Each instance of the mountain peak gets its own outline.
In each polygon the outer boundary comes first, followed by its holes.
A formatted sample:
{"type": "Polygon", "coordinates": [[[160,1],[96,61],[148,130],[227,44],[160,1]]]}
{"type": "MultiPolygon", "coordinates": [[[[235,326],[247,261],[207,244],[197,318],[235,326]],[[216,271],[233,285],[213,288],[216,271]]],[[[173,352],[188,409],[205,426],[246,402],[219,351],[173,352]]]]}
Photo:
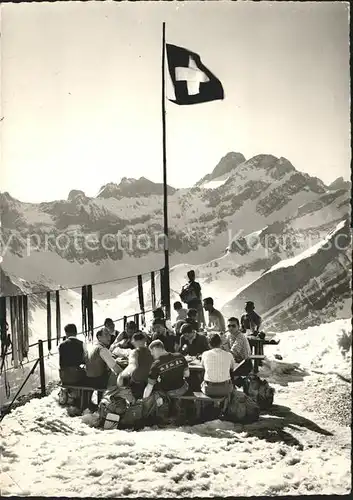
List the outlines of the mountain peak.
{"type": "Polygon", "coordinates": [[[220,177],[224,176],[229,173],[236,168],[242,163],[246,161],[244,155],[238,152],[230,152],[223,156],[217,165],[214,169],[211,174],[208,174],[201,179],[201,180],[196,183],[196,186],[198,186],[211,181],[220,177]]]}
{"type": "MultiPolygon", "coordinates": [[[[163,183],[155,183],[144,177],[138,179],[123,177],[119,184],[113,183],[109,183],[101,187],[97,198],[113,198],[134,197],[156,195],[163,195],[163,183]]],[[[176,190],[172,187],[168,186],[168,194],[173,194],[176,190]]]]}
{"type": "Polygon", "coordinates": [[[350,188],[350,183],[349,181],[345,181],[343,177],[342,176],[335,179],[332,183],[328,185],[328,189],[331,190],[347,189],[350,188]]]}

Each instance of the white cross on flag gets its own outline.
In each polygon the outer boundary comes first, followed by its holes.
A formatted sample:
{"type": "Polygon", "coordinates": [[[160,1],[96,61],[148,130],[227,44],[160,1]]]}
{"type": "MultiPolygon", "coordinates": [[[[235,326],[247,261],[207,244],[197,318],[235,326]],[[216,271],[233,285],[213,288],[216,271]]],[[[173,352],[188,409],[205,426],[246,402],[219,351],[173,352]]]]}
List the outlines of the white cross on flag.
{"type": "Polygon", "coordinates": [[[207,102],[224,98],[224,91],[221,83],[202,63],[199,55],[188,50],[174,45],[166,44],[168,64],[169,71],[174,88],[175,94],[175,98],[172,102],[180,105],[184,105],[207,102]]]}

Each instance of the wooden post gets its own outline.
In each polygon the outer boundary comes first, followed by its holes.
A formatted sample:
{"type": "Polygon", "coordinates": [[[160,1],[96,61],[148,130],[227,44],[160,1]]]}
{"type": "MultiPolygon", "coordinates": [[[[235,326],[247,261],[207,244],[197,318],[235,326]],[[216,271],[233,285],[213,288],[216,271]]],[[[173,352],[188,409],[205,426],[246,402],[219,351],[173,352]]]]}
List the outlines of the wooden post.
{"type": "Polygon", "coordinates": [[[43,347],[43,343],[41,339],[38,341],[39,361],[40,375],[41,395],[42,397],[46,395],[45,373],[44,356],[43,347]]]}

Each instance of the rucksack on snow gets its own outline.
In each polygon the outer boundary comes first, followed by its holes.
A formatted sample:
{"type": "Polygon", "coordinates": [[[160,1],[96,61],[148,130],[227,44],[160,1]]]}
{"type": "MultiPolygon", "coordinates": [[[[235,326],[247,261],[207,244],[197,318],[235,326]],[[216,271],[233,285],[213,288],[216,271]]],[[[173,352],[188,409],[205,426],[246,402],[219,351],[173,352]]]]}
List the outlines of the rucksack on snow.
{"type": "Polygon", "coordinates": [[[253,423],[259,419],[260,411],[259,407],[252,399],[242,392],[238,391],[234,389],[226,401],[223,414],[224,414],[223,419],[236,423],[253,423]]]}
{"type": "Polygon", "coordinates": [[[270,386],[266,380],[262,380],[256,374],[251,374],[244,378],[243,383],[244,393],[250,397],[259,407],[261,409],[267,409],[271,407],[274,399],[275,389],[270,386]]]}

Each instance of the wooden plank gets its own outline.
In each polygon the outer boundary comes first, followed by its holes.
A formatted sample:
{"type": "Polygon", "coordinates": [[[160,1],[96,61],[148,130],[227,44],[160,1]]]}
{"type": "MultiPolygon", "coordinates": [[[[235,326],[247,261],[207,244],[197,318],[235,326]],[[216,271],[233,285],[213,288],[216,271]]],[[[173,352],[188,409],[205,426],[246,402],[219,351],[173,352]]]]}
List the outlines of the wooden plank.
{"type": "Polygon", "coordinates": [[[77,390],[82,391],[92,391],[103,392],[107,390],[108,389],[99,389],[92,387],[75,386],[67,385],[62,385],[62,388],[69,389],[77,390]]]}

